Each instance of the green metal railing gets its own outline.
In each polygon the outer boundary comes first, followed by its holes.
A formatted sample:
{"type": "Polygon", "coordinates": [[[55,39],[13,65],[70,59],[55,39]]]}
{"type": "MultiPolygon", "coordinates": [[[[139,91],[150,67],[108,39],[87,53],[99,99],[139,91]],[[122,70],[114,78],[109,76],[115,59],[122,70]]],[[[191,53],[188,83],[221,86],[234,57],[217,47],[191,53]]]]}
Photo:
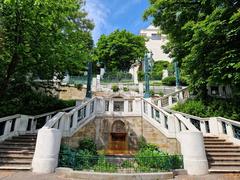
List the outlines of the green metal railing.
{"type": "Polygon", "coordinates": [[[123,173],[136,173],[145,172],[143,173],[157,172],[170,171],[174,169],[178,169],[183,168],[183,163],[182,156],[178,155],[166,155],[150,157],[131,157],[125,158],[127,157],[102,156],[104,155],[97,156],[87,155],[83,156],[77,153],[69,153],[65,154],[61,153],[59,157],[59,167],[67,167],[71,168],[75,170],[88,171],[100,172],[123,173]]]}

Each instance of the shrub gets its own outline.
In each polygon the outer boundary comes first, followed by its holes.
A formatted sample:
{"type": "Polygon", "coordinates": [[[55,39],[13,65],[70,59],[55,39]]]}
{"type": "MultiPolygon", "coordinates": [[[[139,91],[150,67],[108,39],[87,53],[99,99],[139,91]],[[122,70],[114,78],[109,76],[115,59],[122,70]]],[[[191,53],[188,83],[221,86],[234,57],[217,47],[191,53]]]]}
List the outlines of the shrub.
{"type": "Polygon", "coordinates": [[[112,173],[117,172],[117,166],[114,164],[107,162],[107,161],[104,156],[105,155],[100,155],[98,160],[97,164],[93,167],[94,171],[99,172],[108,172],[112,173]]]}
{"type": "Polygon", "coordinates": [[[123,87],[123,91],[125,92],[129,91],[129,88],[125,87],[123,87]]]}
{"type": "Polygon", "coordinates": [[[153,151],[158,151],[159,149],[155,144],[151,144],[146,142],[145,138],[141,136],[138,141],[138,145],[139,151],[146,150],[147,149],[153,151]]]}
{"type": "Polygon", "coordinates": [[[116,85],[112,85],[112,88],[113,92],[118,92],[119,91],[119,87],[116,85]]]}
{"type": "Polygon", "coordinates": [[[154,90],[150,90],[150,96],[154,96],[155,94],[154,90]]]}
{"type": "Polygon", "coordinates": [[[65,145],[61,145],[59,156],[59,165],[57,166],[64,167],[73,167],[74,165],[75,154],[74,150],[72,150],[69,146],[65,145]]]}
{"type": "Polygon", "coordinates": [[[76,151],[75,158],[74,170],[75,169],[82,170],[87,169],[91,169],[91,167],[95,165],[97,163],[98,159],[97,157],[92,154],[92,152],[86,149],[84,150],[80,150],[76,151]]]}
{"type": "Polygon", "coordinates": [[[75,87],[79,90],[81,91],[83,87],[83,84],[75,84],[75,87]]]}
{"type": "Polygon", "coordinates": [[[176,83],[176,78],[172,76],[168,76],[170,77],[167,77],[162,80],[162,84],[165,85],[170,86],[174,86],[176,83]]]}
{"type": "Polygon", "coordinates": [[[93,139],[89,138],[85,138],[79,141],[79,145],[78,150],[88,150],[88,151],[92,153],[90,154],[97,155],[97,148],[96,144],[93,139]]]}
{"type": "Polygon", "coordinates": [[[143,81],[144,79],[144,72],[142,71],[138,71],[138,79],[139,81],[143,81]]]}

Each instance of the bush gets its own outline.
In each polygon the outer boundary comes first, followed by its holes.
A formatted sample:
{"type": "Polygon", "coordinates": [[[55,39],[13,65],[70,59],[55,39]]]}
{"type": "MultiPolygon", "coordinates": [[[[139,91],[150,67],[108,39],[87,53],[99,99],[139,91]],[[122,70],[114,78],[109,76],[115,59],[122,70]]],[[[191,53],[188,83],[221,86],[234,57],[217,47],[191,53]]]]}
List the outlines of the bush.
{"type": "Polygon", "coordinates": [[[201,117],[214,117],[219,116],[239,121],[240,117],[239,99],[222,99],[210,98],[210,96],[207,100],[191,99],[182,104],[178,103],[173,109],[177,111],[183,112],[189,114],[201,117]]]}
{"type": "Polygon", "coordinates": [[[118,86],[116,85],[112,85],[112,88],[113,92],[118,92],[120,90],[118,86]]]}
{"type": "MultiPolygon", "coordinates": [[[[167,77],[162,80],[162,84],[164,85],[171,86],[175,86],[176,84],[176,78],[174,76],[171,76],[167,77]]],[[[185,77],[181,77],[180,80],[180,85],[183,86],[187,86],[188,85],[187,78],[185,77]]]]}
{"type": "Polygon", "coordinates": [[[105,155],[100,155],[98,160],[97,164],[93,167],[94,171],[99,172],[108,172],[112,173],[117,172],[117,166],[114,164],[107,162],[107,161],[104,156],[105,155]]]}
{"type": "Polygon", "coordinates": [[[90,151],[86,149],[84,150],[80,150],[76,151],[75,158],[75,160],[74,169],[81,170],[91,169],[91,167],[92,167],[97,163],[98,159],[95,155],[94,157],[95,154],[94,154],[90,151]]]}
{"type": "Polygon", "coordinates": [[[168,76],[170,77],[167,77],[162,80],[162,84],[165,85],[170,86],[174,86],[176,83],[176,78],[172,76],[168,76]]]}
{"type": "Polygon", "coordinates": [[[130,91],[129,90],[129,88],[125,87],[123,87],[123,91],[126,92],[130,91]]]}
{"type": "Polygon", "coordinates": [[[83,84],[75,84],[75,87],[79,90],[81,91],[83,87],[83,84]]]}
{"type": "Polygon", "coordinates": [[[61,167],[73,167],[74,165],[75,154],[74,150],[72,150],[69,146],[65,145],[61,145],[59,156],[59,162],[58,166],[61,167]]]}
{"type": "Polygon", "coordinates": [[[143,81],[144,79],[144,72],[142,71],[138,71],[138,79],[139,81],[143,81]]]}
{"type": "Polygon", "coordinates": [[[96,144],[93,139],[89,138],[85,138],[79,141],[79,145],[78,150],[86,150],[90,152],[92,153],[90,154],[97,155],[97,148],[96,144]]]}
{"type": "Polygon", "coordinates": [[[159,151],[159,148],[154,144],[147,143],[144,137],[141,136],[138,141],[138,145],[139,151],[146,150],[147,149],[153,151],[159,151]]]}
{"type": "Polygon", "coordinates": [[[29,90],[23,93],[9,94],[0,99],[0,117],[16,114],[36,115],[45,113],[62,109],[69,107],[75,106],[75,101],[73,100],[61,100],[56,97],[51,96],[46,94],[42,92],[38,92],[31,89],[29,89],[29,90]]]}

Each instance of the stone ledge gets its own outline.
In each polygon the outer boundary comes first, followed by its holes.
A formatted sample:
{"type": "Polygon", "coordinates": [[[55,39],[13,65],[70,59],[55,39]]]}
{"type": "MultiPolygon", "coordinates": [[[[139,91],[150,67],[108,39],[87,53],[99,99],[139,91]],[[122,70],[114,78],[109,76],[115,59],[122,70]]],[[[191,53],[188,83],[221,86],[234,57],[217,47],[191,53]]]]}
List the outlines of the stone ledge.
{"type": "Polygon", "coordinates": [[[153,180],[160,179],[162,180],[173,179],[173,172],[168,172],[150,173],[131,173],[127,174],[119,173],[108,173],[90,172],[78,171],[74,171],[70,168],[60,168],[56,168],[56,170],[55,171],[57,175],[63,176],[66,178],[86,179],[97,180],[113,180],[111,179],[118,180],[123,180],[121,179],[128,180],[143,180],[141,179],[148,180],[153,180]]]}

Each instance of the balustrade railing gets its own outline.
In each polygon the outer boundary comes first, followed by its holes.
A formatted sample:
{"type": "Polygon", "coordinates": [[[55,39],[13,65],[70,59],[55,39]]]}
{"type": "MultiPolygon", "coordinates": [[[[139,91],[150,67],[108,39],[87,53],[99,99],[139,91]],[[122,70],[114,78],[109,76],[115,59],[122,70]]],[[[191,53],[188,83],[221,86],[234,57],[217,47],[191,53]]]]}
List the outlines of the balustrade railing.
{"type": "Polygon", "coordinates": [[[57,111],[46,113],[39,115],[34,116],[24,115],[18,114],[11,116],[0,118],[0,141],[2,141],[12,136],[16,135],[29,133],[33,133],[37,132],[37,130],[41,128],[56,114],[60,111],[67,112],[75,107],[69,107],[71,108],[67,108],[57,111]]]}
{"type": "Polygon", "coordinates": [[[155,104],[160,107],[165,107],[170,106],[180,101],[180,102],[185,100],[189,98],[189,92],[187,87],[186,87],[182,89],[181,89],[169,94],[159,98],[155,98],[154,101],[155,104]]]}

